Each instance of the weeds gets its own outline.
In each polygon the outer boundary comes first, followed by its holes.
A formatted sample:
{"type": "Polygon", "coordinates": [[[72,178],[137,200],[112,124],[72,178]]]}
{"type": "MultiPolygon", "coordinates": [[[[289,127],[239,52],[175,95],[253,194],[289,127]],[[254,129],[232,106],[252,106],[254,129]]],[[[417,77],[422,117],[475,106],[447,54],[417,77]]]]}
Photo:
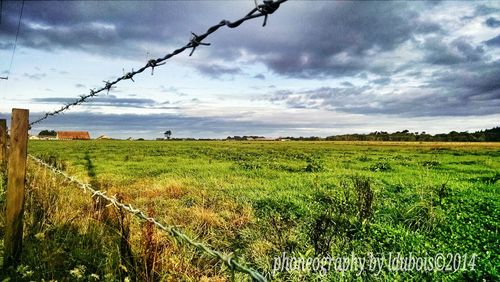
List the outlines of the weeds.
{"type": "Polygon", "coordinates": [[[448,187],[446,183],[444,183],[436,187],[435,189],[438,197],[438,203],[439,205],[443,205],[443,202],[447,196],[448,196],[450,192],[448,187]]]}
{"type": "Polygon", "coordinates": [[[254,205],[255,212],[258,218],[262,220],[263,223],[268,224],[269,239],[273,240],[278,250],[283,250],[292,251],[296,248],[296,243],[293,237],[294,229],[299,223],[304,214],[302,207],[295,202],[285,199],[272,199],[270,198],[257,201],[254,205]]]}
{"type": "Polygon", "coordinates": [[[475,181],[490,185],[492,185],[496,183],[500,180],[500,172],[494,172],[496,173],[492,176],[486,176],[478,177],[474,179],[475,181]]]}
{"type": "Polygon", "coordinates": [[[361,176],[356,176],[352,178],[354,188],[356,192],[357,198],[357,207],[358,221],[363,224],[367,224],[373,214],[373,202],[374,194],[371,188],[370,182],[367,178],[359,177],[361,176]]]}
{"type": "Polygon", "coordinates": [[[307,165],[304,170],[306,171],[304,172],[319,172],[324,170],[324,163],[319,159],[318,159],[310,157],[307,160],[307,165]]]}
{"type": "Polygon", "coordinates": [[[322,189],[317,191],[313,196],[314,209],[311,221],[307,228],[310,240],[317,256],[329,255],[333,243],[342,246],[351,241],[354,237],[356,233],[361,232],[363,226],[368,226],[369,221],[373,214],[373,192],[371,189],[369,180],[360,176],[355,176],[342,180],[340,186],[333,189],[322,189]]]}
{"type": "Polygon", "coordinates": [[[314,195],[315,211],[312,216],[312,219],[308,229],[308,233],[310,241],[314,248],[315,252],[318,256],[329,254],[331,250],[331,246],[334,241],[339,244],[344,244],[345,239],[349,241],[352,237],[352,232],[355,227],[352,220],[356,213],[355,208],[355,200],[350,190],[341,190],[339,191],[322,191],[318,192],[314,195]]]}
{"type": "Polygon", "coordinates": [[[432,201],[421,201],[414,204],[407,209],[404,216],[404,224],[412,230],[417,231],[431,232],[437,225],[441,223],[441,215],[438,209],[432,205],[432,201]]]}
{"type": "Polygon", "coordinates": [[[440,166],[441,165],[439,161],[431,160],[433,161],[424,161],[422,164],[425,168],[432,169],[440,166]]]}
{"type": "MultiPolygon", "coordinates": [[[[160,251],[158,243],[155,237],[155,226],[150,222],[145,222],[143,225],[141,237],[142,254],[141,254],[143,262],[142,266],[144,270],[142,279],[145,281],[157,281],[158,279],[155,270],[159,268],[159,261],[160,251]]],[[[155,214],[153,209],[149,208],[148,211],[148,216],[153,218],[155,214]]]]}
{"type": "Polygon", "coordinates": [[[378,162],[370,166],[370,170],[374,172],[384,172],[392,170],[392,168],[390,164],[386,162],[378,162]]]}

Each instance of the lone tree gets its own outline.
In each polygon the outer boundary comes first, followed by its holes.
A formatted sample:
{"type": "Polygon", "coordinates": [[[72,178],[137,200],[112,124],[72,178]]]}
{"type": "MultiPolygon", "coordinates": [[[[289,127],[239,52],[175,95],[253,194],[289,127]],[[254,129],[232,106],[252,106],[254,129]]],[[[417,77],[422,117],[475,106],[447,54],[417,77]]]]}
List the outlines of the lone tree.
{"type": "Polygon", "coordinates": [[[168,139],[170,139],[170,137],[172,133],[170,130],[166,130],[168,131],[165,131],[164,136],[168,139]]]}

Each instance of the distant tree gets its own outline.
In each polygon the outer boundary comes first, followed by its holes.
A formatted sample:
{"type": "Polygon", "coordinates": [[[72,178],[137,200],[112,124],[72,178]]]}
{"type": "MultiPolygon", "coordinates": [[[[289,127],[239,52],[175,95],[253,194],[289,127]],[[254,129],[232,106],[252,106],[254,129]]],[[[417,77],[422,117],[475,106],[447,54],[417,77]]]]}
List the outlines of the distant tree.
{"type": "Polygon", "coordinates": [[[165,130],[164,136],[168,139],[170,139],[170,137],[172,134],[171,130],[167,130],[166,132],[165,130]]]}
{"type": "Polygon", "coordinates": [[[53,137],[57,136],[57,135],[56,131],[52,130],[48,131],[50,130],[43,130],[39,132],[38,136],[53,136],[53,137]]]}

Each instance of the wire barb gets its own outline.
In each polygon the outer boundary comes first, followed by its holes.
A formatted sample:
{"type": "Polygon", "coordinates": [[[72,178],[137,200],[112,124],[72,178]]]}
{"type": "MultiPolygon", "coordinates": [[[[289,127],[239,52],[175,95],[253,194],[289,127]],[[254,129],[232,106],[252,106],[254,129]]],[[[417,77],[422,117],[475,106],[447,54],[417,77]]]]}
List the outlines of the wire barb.
{"type": "Polygon", "coordinates": [[[151,61],[150,59],[146,65],[146,67],[151,67],[151,75],[155,74],[154,73],[154,69],[156,66],[160,66],[166,64],[166,62],[162,62],[160,63],[156,60],[155,59],[151,59],[151,61]]]}
{"type": "Polygon", "coordinates": [[[186,45],[190,47],[188,48],[192,48],[191,52],[190,52],[189,56],[193,56],[192,55],[197,47],[200,45],[206,46],[210,46],[212,44],[208,43],[201,42],[203,39],[203,37],[199,36],[192,32],[191,31],[192,37],[188,45],[186,45]]]}
{"type": "Polygon", "coordinates": [[[259,5],[257,4],[257,0],[254,0],[256,7],[257,10],[264,16],[263,27],[266,26],[268,15],[274,13],[279,7],[281,3],[280,2],[280,1],[275,2],[271,0],[264,0],[263,3],[264,4],[259,5]]]}
{"type": "Polygon", "coordinates": [[[123,79],[129,79],[133,81],[134,82],[135,82],[133,78],[134,74],[134,69],[132,69],[132,72],[130,72],[126,73],[123,77],[123,79]]]}
{"type": "Polygon", "coordinates": [[[105,86],[103,87],[106,91],[107,89],[107,94],[109,94],[109,92],[113,86],[114,83],[112,83],[108,81],[103,81],[105,84],[105,86]]]}

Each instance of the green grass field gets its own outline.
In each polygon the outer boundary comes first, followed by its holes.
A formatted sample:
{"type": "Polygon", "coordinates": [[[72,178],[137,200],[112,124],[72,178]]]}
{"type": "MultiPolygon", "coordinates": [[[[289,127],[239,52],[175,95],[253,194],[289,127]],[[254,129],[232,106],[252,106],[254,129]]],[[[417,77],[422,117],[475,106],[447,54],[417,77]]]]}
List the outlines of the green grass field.
{"type": "MultiPolygon", "coordinates": [[[[500,277],[500,144],[431,143],[276,142],[47,141],[29,141],[29,153],[50,161],[71,174],[145,211],[165,223],[176,226],[190,236],[219,250],[233,254],[274,281],[401,280],[475,280],[498,281],[500,277]],[[372,253],[377,256],[400,253],[404,256],[434,256],[439,253],[467,255],[467,263],[459,271],[394,271],[384,268],[378,273],[367,271],[362,273],[331,271],[325,275],[316,272],[286,271],[273,273],[274,259],[284,252],[293,257],[362,256],[372,253]]],[[[21,280],[96,281],[116,281],[125,279],[145,281],[224,281],[231,279],[231,272],[214,259],[203,256],[151,227],[116,211],[113,207],[104,208],[78,189],[30,163],[23,264],[8,274],[21,280]]],[[[242,274],[234,274],[237,281],[248,278],[242,274]]]]}

